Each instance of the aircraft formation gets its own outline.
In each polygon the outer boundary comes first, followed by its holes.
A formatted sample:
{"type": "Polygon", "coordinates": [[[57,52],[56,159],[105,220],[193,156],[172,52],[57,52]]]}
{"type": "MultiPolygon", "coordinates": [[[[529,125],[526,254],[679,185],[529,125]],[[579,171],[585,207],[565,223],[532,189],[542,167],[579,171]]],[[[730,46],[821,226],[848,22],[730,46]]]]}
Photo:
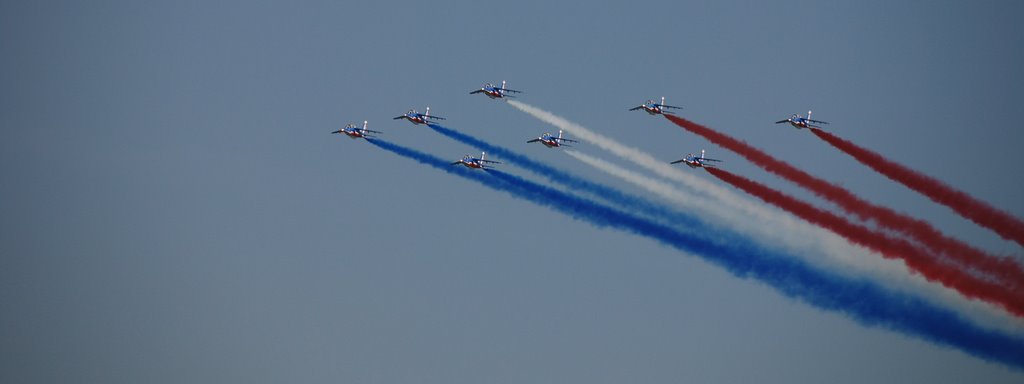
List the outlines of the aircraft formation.
{"type": "MultiPolygon", "coordinates": [[[[469,94],[482,94],[492,99],[515,98],[514,94],[520,94],[524,91],[510,89],[506,88],[507,82],[502,80],[501,85],[497,86],[491,83],[486,83],[478,89],[469,92],[469,94]]],[[[639,105],[627,110],[632,111],[642,110],[652,116],[661,115],[674,115],[673,110],[679,110],[683,107],[665,104],[665,97],[661,96],[660,103],[650,99],[639,105]]],[[[410,109],[404,114],[393,118],[393,120],[406,120],[415,125],[428,125],[447,118],[430,114],[430,107],[426,107],[424,112],[420,113],[415,109],[410,109]]],[[[563,137],[563,133],[560,129],[557,136],[547,132],[536,138],[526,141],[528,143],[540,143],[549,148],[570,147],[579,141],[563,137]]],[[[372,134],[382,134],[382,132],[367,129],[368,121],[364,121],[362,129],[351,123],[341,129],[331,132],[344,134],[353,139],[364,139],[377,137],[372,134]]],[[[811,111],[808,111],[807,117],[802,117],[798,114],[793,114],[790,118],[775,122],[776,124],[787,123],[798,129],[807,128],[821,128],[821,124],[828,124],[827,122],[810,119],[811,111]]],[[[500,162],[485,159],[486,153],[482,153],[479,158],[468,155],[450,164],[455,165],[462,165],[472,169],[487,169],[493,167],[489,164],[500,164],[500,162]]],[[[699,157],[689,153],[685,158],[670,162],[670,164],[682,163],[693,168],[715,167],[709,162],[719,162],[723,160],[705,158],[703,148],[699,157]]]]}
{"type": "MultiPolygon", "coordinates": [[[[817,230],[826,230],[845,240],[849,246],[877,253],[885,259],[903,260],[911,273],[920,274],[932,288],[959,292],[964,300],[976,300],[991,305],[994,315],[1024,318],[1024,302],[1020,301],[1016,285],[1024,276],[1024,267],[1005,266],[998,255],[992,255],[957,239],[947,237],[928,223],[891,209],[861,199],[843,187],[815,177],[743,141],[676,115],[682,107],[667,104],[663,96],[658,103],[652,99],[623,111],[645,111],[651,116],[660,115],[679,127],[739,156],[771,173],[788,180],[829,202],[856,219],[833,213],[754,180],[719,167],[723,160],[706,157],[705,149],[667,164],[684,164],[692,169],[699,168],[712,177],[801,219],[811,227],[785,224],[786,229],[817,237],[817,230]],[[873,223],[866,226],[856,220],[873,223]]],[[[362,138],[377,146],[436,168],[443,169],[498,190],[503,190],[530,201],[548,203],[554,200],[565,203],[554,207],[601,226],[613,225],[683,250],[692,250],[687,235],[649,220],[645,215],[670,221],[681,219],[639,199],[613,198],[614,203],[640,201],[629,209],[647,212],[637,215],[616,209],[494,169],[501,162],[491,159],[482,150],[479,157],[467,155],[453,162],[374,138],[382,132],[369,130],[365,120],[361,129],[352,123],[336,131],[354,139],[362,138]],[[460,165],[473,170],[492,170],[484,176],[474,171],[461,172],[460,165]]],[[[812,119],[809,110],[806,117],[797,114],[773,124],[787,123],[797,129],[804,129],[886,176],[930,197],[931,190],[940,190],[946,195],[957,195],[958,191],[836,136],[822,129],[829,122],[812,119]],[[886,167],[876,167],[882,161],[886,167]]],[[[413,109],[392,119],[424,125],[446,136],[507,159],[519,166],[545,176],[552,181],[602,197],[621,193],[606,186],[587,182],[499,146],[451,130],[436,123],[446,118],[431,114],[428,106],[422,114],[413,109]]],[[[637,149],[627,147],[542,110],[514,100],[506,100],[511,106],[577,136],[582,140],[625,158],[644,158],[633,163],[659,174],[677,176],[672,168],[637,149]]],[[[961,197],[951,202],[932,198],[1009,240],[1024,245],[1024,222],[961,193],[961,197]],[[985,212],[985,216],[970,216],[977,211],[985,212]]],[[[679,193],[657,182],[591,159],[579,152],[567,151],[568,155],[669,199],[694,208],[710,205],[679,193]]],[[[708,202],[726,205],[725,212],[709,211],[727,226],[738,230],[739,240],[748,237],[774,237],[774,231],[745,233],[750,219],[741,212],[760,212],[737,199],[712,196],[708,202]]],[[[791,283],[812,290],[815,297],[829,298],[830,287],[819,288],[820,277],[799,275],[794,283],[774,281],[776,267],[763,267],[763,259],[753,264],[743,261],[727,261],[740,270],[766,268],[760,279],[788,290],[791,283]]],[[[561,129],[555,134],[550,132],[525,140],[526,144],[539,143],[548,148],[572,147],[580,141],[566,137],[561,129]]],[[[507,82],[502,81],[500,86],[486,84],[468,94],[483,94],[494,101],[514,97],[524,92],[507,88],[507,82]]],[[[963,350],[984,357],[993,355],[988,340],[957,345],[963,350]]],[[[911,330],[931,339],[933,326],[942,316],[929,315],[911,330]]],[[[835,248],[843,244],[823,245],[813,251],[832,257],[842,257],[835,248]]],[[[690,189],[718,194],[718,189],[680,178],[690,189]]],[[[758,215],[765,225],[784,223],[773,214],[758,215]]],[[[826,308],[838,308],[847,304],[838,301],[822,304],[826,308]]],[[[885,321],[913,318],[898,314],[885,321]]],[[[865,308],[859,300],[849,308],[865,308]]],[[[791,264],[780,264],[780,268],[791,268],[791,264]]],[[[1013,352],[998,357],[1015,356],[1013,352]]],[[[872,317],[881,312],[871,310],[872,317]]],[[[880,303],[887,298],[873,299],[880,303]]],[[[792,268],[800,273],[806,269],[792,268]]]]}

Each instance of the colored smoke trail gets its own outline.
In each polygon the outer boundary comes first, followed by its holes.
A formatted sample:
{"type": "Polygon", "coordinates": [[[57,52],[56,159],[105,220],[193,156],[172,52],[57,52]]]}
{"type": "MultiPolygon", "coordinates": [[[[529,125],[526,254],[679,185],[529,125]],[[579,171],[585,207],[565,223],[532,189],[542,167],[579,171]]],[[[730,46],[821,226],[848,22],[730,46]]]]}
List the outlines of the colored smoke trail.
{"type": "Polygon", "coordinates": [[[551,181],[602,199],[625,210],[642,213],[688,231],[715,231],[723,225],[740,234],[757,239],[762,245],[782,249],[815,265],[823,266],[844,274],[870,276],[889,288],[920,295],[937,304],[955,308],[979,324],[987,324],[1016,334],[1024,331],[1021,320],[1009,314],[1001,308],[983,301],[969,300],[954,290],[930,282],[919,275],[912,274],[903,262],[883,259],[865,248],[852,244],[834,233],[768,208],[759,210],[764,216],[738,212],[720,203],[702,196],[678,191],[675,187],[613,164],[570,150],[564,150],[567,154],[591,166],[632,183],[704,217],[709,216],[715,220],[696,222],[693,217],[651,202],[647,199],[622,192],[616,189],[581,178],[506,148],[441,125],[429,124],[430,128],[447,137],[488,152],[504,161],[518,165],[551,181]]]}
{"type": "Polygon", "coordinates": [[[1020,289],[1024,280],[1024,275],[1000,269],[1001,264],[997,258],[954,238],[945,235],[926,222],[872,203],[858,197],[846,189],[816,177],[739,140],[677,116],[665,115],[667,119],[685,129],[738,154],[764,169],[788,180],[835,204],[847,212],[865,221],[873,221],[885,229],[904,234],[918,241],[933,251],[953,260],[997,278],[1008,288],[1021,295],[1020,289]]]}
{"type": "Polygon", "coordinates": [[[753,277],[774,287],[785,295],[824,309],[840,311],[866,326],[878,326],[917,336],[935,343],[950,346],[982,359],[999,362],[1024,371],[1024,340],[974,326],[955,313],[929,304],[914,297],[888,292],[862,279],[845,279],[813,268],[788,256],[775,254],[756,247],[740,238],[733,239],[728,246],[717,245],[645,219],[498,171],[476,172],[452,166],[446,161],[430,155],[377,139],[369,139],[373,145],[449,173],[475,181],[493,189],[509,193],[514,196],[561,212],[599,227],[611,227],[649,238],[682,251],[695,254],[726,269],[739,278],[753,277]]]}
{"type": "MultiPolygon", "coordinates": [[[[879,173],[927,197],[937,203],[947,206],[963,217],[979,225],[995,232],[1005,239],[1024,245],[1024,222],[1019,219],[943,182],[888,159],[876,152],[867,149],[827,132],[812,128],[811,133],[879,173]]],[[[1021,265],[1010,266],[1005,264],[1001,267],[1014,267],[1020,272],[1021,265]]]]}
{"type": "Polygon", "coordinates": [[[1024,297],[1003,289],[999,285],[981,280],[954,266],[931,260],[920,248],[901,238],[892,237],[864,226],[855,224],[844,218],[787,195],[781,192],[754,181],[718,168],[705,168],[708,172],[721,180],[798,216],[810,222],[828,229],[855,243],[871,248],[890,258],[899,258],[905,261],[909,266],[929,279],[955,289],[967,296],[1001,304],[1011,312],[1018,316],[1024,316],[1024,297]]]}

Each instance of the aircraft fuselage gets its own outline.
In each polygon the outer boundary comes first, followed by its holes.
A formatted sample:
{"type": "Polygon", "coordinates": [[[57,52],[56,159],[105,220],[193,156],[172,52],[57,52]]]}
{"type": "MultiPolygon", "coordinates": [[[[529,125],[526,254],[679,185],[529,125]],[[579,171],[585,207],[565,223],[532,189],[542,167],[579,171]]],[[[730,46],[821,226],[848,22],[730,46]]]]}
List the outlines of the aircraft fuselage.
{"type": "Polygon", "coordinates": [[[460,163],[468,168],[475,169],[479,169],[483,168],[483,166],[476,162],[462,160],[464,161],[460,161],[460,163]]]}

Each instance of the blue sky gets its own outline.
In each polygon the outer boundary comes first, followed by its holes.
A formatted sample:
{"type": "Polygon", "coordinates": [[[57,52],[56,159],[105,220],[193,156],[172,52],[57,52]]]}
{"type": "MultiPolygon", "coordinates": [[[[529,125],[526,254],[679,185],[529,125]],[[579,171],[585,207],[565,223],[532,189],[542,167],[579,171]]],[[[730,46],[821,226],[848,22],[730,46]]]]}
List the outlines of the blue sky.
{"type": "Polygon", "coordinates": [[[349,122],[367,120],[389,140],[453,160],[478,151],[392,117],[428,105],[452,127],[601,182],[640,193],[563,155],[525,141],[553,128],[511,108],[469,92],[485,82],[507,81],[527,101],[669,161],[704,147],[733,171],[813,201],[812,196],[661,119],[625,110],[649,98],[664,96],[688,118],[735,136],[881,204],[900,209],[987,250],[1020,256],[1020,248],[869,170],[810,135],[772,122],[811,109],[836,133],[1022,217],[1024,188],[1016,166],[1024,161],[1017,105],[1024,101],[1022,6],[1012,2],[686,3],[603,4],[528,2],[361,2],[102,2],[6,3],[0,6],[0,125],[0,313],[0,382],[438,382],[807,381],[1020,382],[1022,373],[899,333],[862,326],[842,316],[787,299],[763,283],[737,278],[701,260],[636,236],[603,230],[329,132],[349,122]]]}

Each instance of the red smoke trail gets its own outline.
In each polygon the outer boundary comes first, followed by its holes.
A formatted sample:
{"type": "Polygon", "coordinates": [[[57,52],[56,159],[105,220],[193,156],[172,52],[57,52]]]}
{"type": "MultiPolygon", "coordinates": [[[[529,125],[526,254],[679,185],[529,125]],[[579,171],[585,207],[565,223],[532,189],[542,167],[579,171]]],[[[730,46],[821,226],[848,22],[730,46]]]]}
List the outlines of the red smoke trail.
{"type": "Polygon", "coordinates": [[[881,155],[824,131],[812,128],[811,131],[818,137],[881,174],[894,181],[898,182],[940,204],[947,206],[962,216],[981,226],[992,230],[1005,239],[1024,245],[1024,222],[1017,218],[946,184],[938,180],[886,159],[881,155]]]}
{"type": "Polygon", "coordinates": [[[676,116],[664,115],[672,122],[744,157],[755,164],[792,182],[835,204],[847,212],[865,221],[871,220],[886,229],[909,236],[932,250],[966,266],[988,274],[999,279],[1009,288],[1016,292],[1019,288],[1024,288],[1024,267],[1010,259],[993,256],[954,238],[945,235],[928,223],[911,217],[888,208],[876,205],[858,197],[846,189],[811,175],[785,162],[776,159],[768,154],[741,141],[685,119],[676,116]]]}
{"type": "Polygon", "coordinates": [[[1024,318],[1024,296],[1002,289],[998,284],[982,280],[955,266],[932,260],[923,250],[904,239],[890,236],[861,225],[855,224],[844,218],[801,201],[754,181],[718,168],[705,168],[708,172],[725,182],[814,224],[830,230],[852,242],[880,253],[885,257],[902,259],[911,269],[920,273],[930,281],[936,281],[947,287],[954,289],[966,296],[1001,305],[1016,316],[1024,318]]]}

